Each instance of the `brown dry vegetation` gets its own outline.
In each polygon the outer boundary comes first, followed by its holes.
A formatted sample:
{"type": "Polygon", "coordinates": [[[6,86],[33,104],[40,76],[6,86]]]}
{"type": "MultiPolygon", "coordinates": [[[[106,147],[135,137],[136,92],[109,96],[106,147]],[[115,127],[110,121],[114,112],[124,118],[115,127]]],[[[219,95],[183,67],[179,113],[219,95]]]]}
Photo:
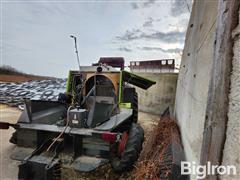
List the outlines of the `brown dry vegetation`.
{"type": "Polygon", "coordinates": [[[179,136],[179,132],[178,127],[175,121],[169,117],[162,117],[158,122],[158,124],[153,126],[153,130],[151,131],[151,135],[148,135],[148,139],[146,141],[142,152],[139,160],[132,174],[131,179],[137,179],[135,180],[144,179],[157,180],[161,176],[167,177],[170,173],[171,164],[167,164],[164,162],[171,160],[167,154],[166,156],[166,151],[170,144],[173,138],[177,140],[178,141],[180,141],[179,136]]]}
{"type": "Polygon", "coordinates": [[[35,80],[40,80],[51,79],[53,78],[45,77],[30,75],[0,75],[0,82],[23,82],[35,80]]]}
{"type": "Polygon", "coordinates": [[[22,82],[36,80],[55,79],[54,78],[45,76],[40,76],[29,74],[24,73],[19,71],[14,68],[13,68],[10,66],[1,66],[0,69],[0,82],[22,82]]]}

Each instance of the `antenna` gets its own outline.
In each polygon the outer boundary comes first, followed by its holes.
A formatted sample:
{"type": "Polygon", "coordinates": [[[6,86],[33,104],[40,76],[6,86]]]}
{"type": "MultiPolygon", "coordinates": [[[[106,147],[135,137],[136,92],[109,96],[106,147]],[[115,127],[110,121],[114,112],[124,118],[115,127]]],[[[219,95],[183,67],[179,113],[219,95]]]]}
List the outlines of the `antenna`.
{"type": "Polygon", "coordinates": [[[69,36],[74,39],[75,47],[75,52],[77,56],[78,65],[79,67],[79,72],[80,70],[80,64],[78,52],[77,45],[77,38],[75,36],[71,35],[69,36]]]}

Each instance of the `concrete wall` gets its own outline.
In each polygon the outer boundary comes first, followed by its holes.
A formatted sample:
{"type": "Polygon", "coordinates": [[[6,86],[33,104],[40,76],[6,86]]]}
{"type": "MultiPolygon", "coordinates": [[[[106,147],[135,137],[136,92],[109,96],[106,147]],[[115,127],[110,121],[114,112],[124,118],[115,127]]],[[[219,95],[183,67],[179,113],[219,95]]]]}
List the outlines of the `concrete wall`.
{"type": "Polygon", "coordinates": [[[139,88],[137,88],[139,105],[139,110],[142,111],[160,115],[168,107],[170,107],[170,109],[174,109],[176,87],[178,75],[177,73],[135,73],[137,74],[152,80],[156,81],[156,84],[149,88],[147,91],[139,88]]]}
{"type": "MultiPolygon", "coordinates": [[[[217,17],[218,1],[200,0],[202,1],[195,1],[193,5],[190,19],[186,36],[185,45],[182,58],[181,66],[178,79],[176,96],[175,113],[176,118],[178,121],[181,131],[183,144],[185,149],[186,157],[187,161],[194,161],[199,164],[200,158],[203,135],[206,108],[208,96],[208,90],[210,81],[210,77],[213,59],[213,54],[216,19],[217,17]]],[[[193,176],[192,179],[197,178],[193,176]]]]}
{"type": "MultiPolygon", "coordinates": [[[[179,75],[178,79],[176,96],[175,111],[175,115],[180,127],[184,147],[187,161],[194,161],[199,164],[201,158],[205,157],[210,158],[203,153],[212,155],[209,151],[214,149],[215,142],[220,143],[219,138],[226,135],[226,140],[223,148],[217,148],[221,153],[218,163],[224,165],[236,165],[238,175],[234,176],[222,176],[221,179],[233,179],[235,180],[240,179],[240,97],[240,24],[233,32],[233,37],[234,41],[231,80],[231,85],[229,97],[229,108],[227,104],[217,104],[218,100],[213,102],[216,107],[224,107],[228,112],[228,117],[216,117],[210,122],[206,112],[214,113],[207,109],[207,104],[211,98],[208,95],[214,90],[210,88],[212,83],[210,85],[211,76],[213,77],[214,83],[219,82],[219,77],[229,79],[228,74],[224,76],[220,76],[229,67],[224,66],[224,62],[219,66],[213,68],[213,62],[223,61],[214,54],[218,49],[223,50],[219,54],[224,54],[231,46],[225,46],[222,42],[223,47],[219,48],[215,43],[218,44],[223,39],[227,39],[226,42],[232,41],[228,39],[228,34],[224,34],[217,39],[216,33],[222,32],[221,25],[226,27],[228,23],[224,21],[227,16],[223,16],[234,10],[225,7],[227,1],[215,1],[203,0],[201,1],[194,1],[190,21],[188,27],[179,75]],[[217,123],[221,124],[217,119],[222,119],[227,122],[227,130],[223,130],[219,132],[216,131],[213,137],[213,128],[211,136],[206,136],[203,142],[203,136],[209,128],[211,123],[212,127],[217,123]],[[219,24],[216,30],[216,21],[219,15],[225,14],[219,18],[224,24],[219,24]],[[209,148],[201,152],[202,147],[206,147],[207,141],[211,143],[209,148]],[[214,77],[212,72],[217,72],[219,76],[214,77]],[[222,2],[221,7],[218,7],[218,2],[222,2]],[[226,8],[224,12],[219,11],[226,8]]],[[[196,179],[196,175],[191,175],[191,179],[196,179]]],[[[231,52],[227,56],[231,58],[231,52]]],[[[220,96],[213,100],[220,98],[225,99],[220,96]]],[[[223,147],[219,144],[215,147],[223,147]]],[[[227,88],[224,92],[229,92],[227,88]]],[[[215,179],[213,176],[209,179],[215,179]]],[[[228,84],[226,80],[224,84],[228,84]]],[[[237,19],[235,16],[232,17],[237,19]]],[[[215,109],[222,110],[217,108],[215,109]]]]}
{"type": "Polygon", "coordinates": [[[223,165],[235,165],[239,174],[237,176],[229,175],[231,176],[226,175],[221,178],[221,179],[228,180],[239,180],[240,178],[240,9],[239,12],[239,23],[237,28],[233,31],[232,35],[234,39],[234,48],[233,46],[234,55],[232,65],[231,86],[229,97],[229,101],[228,122],[227,127],[226,140],[224,149],[223,154],[223,165]]]}

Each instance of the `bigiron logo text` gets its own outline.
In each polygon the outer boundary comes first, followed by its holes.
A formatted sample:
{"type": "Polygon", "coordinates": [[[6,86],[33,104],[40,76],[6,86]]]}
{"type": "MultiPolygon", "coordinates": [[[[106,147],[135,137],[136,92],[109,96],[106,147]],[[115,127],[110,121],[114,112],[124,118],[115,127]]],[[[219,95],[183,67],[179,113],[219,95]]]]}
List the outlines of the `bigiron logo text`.
{"type": "Polygon", "coordinates": [[[196,165],[196,162],[192,162],[182,161],[181,164],[181,174],[184,175],[196,175],[197,179],[203,179],[208,175],[213,175],[217,174],[222,175],[235,175],[237,174],[236,169],[237,168],[233,165],[225,165],[227,166],[212,165],[211,162],[207,162],[207,164],[205,165],[196,165]]]}

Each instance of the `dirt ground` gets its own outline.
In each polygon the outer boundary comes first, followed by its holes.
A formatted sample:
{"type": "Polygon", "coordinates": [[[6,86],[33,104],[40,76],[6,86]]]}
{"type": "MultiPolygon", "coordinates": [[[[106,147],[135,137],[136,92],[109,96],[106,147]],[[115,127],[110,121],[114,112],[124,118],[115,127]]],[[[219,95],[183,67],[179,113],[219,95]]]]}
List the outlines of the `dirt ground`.
{"type": "MultiPolygon", "coordinates": [[[[10,143],[9,144],[9,140],[11,136],[11,135],[14,130],[12,128],[8,130],[0,130],[0,179],[3,180],[13,180],[17,179],[18,171],[18,166],[19,162],[10,159],[10,156],[13,151],[15,147],[16,146],[10,143]]],[[[102,179],[125,179],[129,177],[129,173],[128,173],[121,175],[117,175],[113,173],[109,165],[106,165],[106,166],[98,168],[95,172],[84,174],[79,174],[73,171],[65,170],[64,171],[65,174],[63,175],[64,179],[77,179],[73,177],[76,177],[79,179],[97,179],[95,178],[102,179]]],[[[0,105],[0,121],[4,121],[12,123],[15,123],[20,115],[21,111],[20,110],[16,108],[12,108],[5,105],[0,105]]],[[[145,138],[146,140],[151,132],[151,128],[154,123],[157,118],[158,120],[158,116],[145,113],[141,112],[139,112],[139,121],[145,131],[145,138]]]]}
{"type": "MultiPolygon", "coordinates": [[[[13,128],[8,129],[10,130],[0,130],[0,179],[8,180],[17,179],[18,169],[18,162],[10,159],[10,155],[15,147],[16,146],[10,143],[9,144],[9,140],[13,131],[14,131],[13,128]]],[[[21,111],[16,108],[12,108],[5,105],[1,105],[0,103],[0,121],[15,123],[17,120],[21,112],[21,111]]]]}

